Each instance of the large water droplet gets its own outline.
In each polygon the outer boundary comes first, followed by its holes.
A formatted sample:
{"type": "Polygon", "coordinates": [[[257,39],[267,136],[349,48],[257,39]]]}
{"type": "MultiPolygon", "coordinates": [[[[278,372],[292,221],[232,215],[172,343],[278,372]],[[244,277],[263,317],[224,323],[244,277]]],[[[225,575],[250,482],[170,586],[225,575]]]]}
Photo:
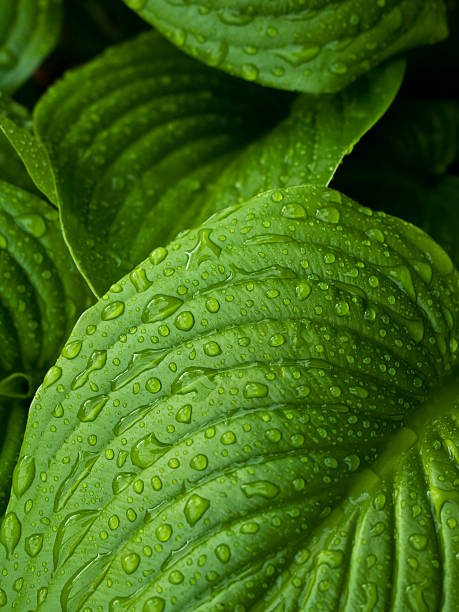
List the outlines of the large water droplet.
{"type": "Polygon", "coordinates": [[[184,303],[182,299],[162,294],[157,294],[147,303],[141,317],[144,323],[151,323],[165,319],[171,315],[184,303]]]}
{"type": "Polygon", "coordinates": [[[197,494],[192,494],[188,499],[185,505],[184,511],[185,517],[190,526],[193,526],[199,521],[210,506],[210,501],[202,497],[197,494]]]}
{"type": "Polygon", "coordinates": [[[82,403],[78,412],[78,418],[83,422],[90,422],[96,419],[107,402],[110,396],[107,395],[99,395],[88,399],[82,403]]]}
{"type": "Polygon", "coordinates": [[[13,477],[13,490],[17,498],[20,498],[23,494],[31,485],[35,477],[35,458],[29,455],[24,455],[19,460],[14,470],[13,477]]]}
{"type": "Polygon", "coordinates": [[[265,480],[261,480],[241,485],[241,489],[246,496],[250,498],[256,496],[267,498],[273,498],[278,495],[279,491],[279,487],[273,483],[265,480]]]}
{"type": "Polygon", "coordinates": [[[137,443],[132,447],[130,456],[133,464],[143,469],[144,469],[150,466],[155,462],[159,455],[164,453],[170,445],[160,442],[154,433],[151,433],[137,441],[137,443]]]}

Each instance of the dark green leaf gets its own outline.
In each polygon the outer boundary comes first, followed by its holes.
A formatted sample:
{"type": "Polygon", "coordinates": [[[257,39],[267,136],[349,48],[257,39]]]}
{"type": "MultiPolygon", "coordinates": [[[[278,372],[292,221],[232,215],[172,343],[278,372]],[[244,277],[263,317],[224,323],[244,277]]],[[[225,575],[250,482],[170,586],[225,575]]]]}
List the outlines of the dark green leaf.
{"type": "Polygon", "coordinates": [[[77,263],[97,295],[144,258],[156,246],[172,238],[180,231],[201,221],[227,204],[246,199],[267,188],[305,183],[327,184],[344,155],[387,109],[399,88],[404,66],[400,61],[383,67],[364,77],[342,93],[321,98],[305,95],[296,99],[290,116],[264,136],[259,137],[263,128],[277,123],[281,115],[278,107],[285,97],[238,81],[189,59],[156,34],[150,33],[111,50],[92,63],[66,77],[46,94],[35,111],[36,129],[49,154],[57,181],[58,197],[65,235],[77,263]]]}
{"type": "Polygon", "coordinates": [[[313,93],[333,92],[341,89],[356,78],[389,57],[410,48],[444,39],[447,35],[445,3],[440,0],[397,0],[365,2],[358,0],[315,0],[307,2],[303,0],[276,1],[255,0],[249,3],[245,0],[230,3],[220,0],[198,0],[191,3],[186,0],[123,0],[134,10],[183,50],[208,64],[248,80],[283,89],[313,93]]]}
{"type": "Polygon", "coordinates": [[[49,161],[47,151],[34,135],[32,120],[27,110],[0,91],[0,142],[6,159],[0,168],[2,180],[8,180],[15,178],[12,182],[19,186],[23,186],[29,189],[30,178],[35,184],[48,198],[51,202],[56,203],[57,199],[55,180],[49,161]],[[17,156],[22,160],[22,164],[17,164],[17,156]],[[14,163],[13,178],[11,174],[13,165],[14,163]],[[26,173],[22,165],[26,166],[26,173]]]}
{"type": "Polygon", "coordinates": [[[61,0],[2,0],[0,26],[0,88],[9,92],[14,90],[30,76],[56,44],[60,35],[61,0]]]}
{"type": "Polygon", "coordinates": [[[423,232],[398,219],[370,211],[329,189],[303,186],[268,192],[224,211],[162,249],[158,248],[79,319],[61,356],[48,373],[34,401],[13,484],[13,493],[1,530],[4,604],[13,610],[28,610],[37,600],[43,609],[132,611],[307,610],[455,610],[459,602],[456,555],[459,514],[457,478],[459,383],[453,374],[457,359],[459,276],[446,253],[423,232]]]}

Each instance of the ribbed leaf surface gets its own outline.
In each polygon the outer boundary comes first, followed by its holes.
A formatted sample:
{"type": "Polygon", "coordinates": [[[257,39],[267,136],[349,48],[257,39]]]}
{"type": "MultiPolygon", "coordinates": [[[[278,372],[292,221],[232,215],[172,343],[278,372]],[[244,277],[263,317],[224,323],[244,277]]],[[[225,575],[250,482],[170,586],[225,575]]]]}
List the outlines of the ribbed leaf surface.
{"type": "Polygon", "coordinates": [[[422,44],[435,42],[446,37],[445,4],[440,0],[386,0],[366,2],[359,0],[293,0],[255,1],[239,0],[229,3],[224,0],[124,0],[124,2],[186,52],[209,64],[248,80],[283,89],[313,93],[334,92],[341,89],[356,78],[389,57],[402,51],[422,44]]]}
{"type": "Polygon", "coordinates": [[[400,220],[361,207],[335,191],[305,186],[271,191],[225,211],[153,253],[84,314],[34,400],[20,460],[13,481],[13,494],[1,530],[3,578],[1,597],[8,609],[133,611],[302,610],[454,610],[457,605],[457,523],[458,385],[454,372],[457,356],[459,277],[448,256],[425,233],[400,220]]]}
{"type": "Polygon", "coordinates": [[[58,40],[60,32],[61,10],[61,0],[2,0],[0,19],[0,88],[8,92],[13,91],[29,77],[53,48],[58,40]]]}
{"type": "MultiPolygon", "coordinates": [[[[65,234],[78,265],[97,294],[102,295],[109,285],[143,259],[155,247],[174,237],[179,231],[196,224],[227,204],[244,200],[267,188],[305,183],[327,184],[344,155],[386,110],[399,88],[404,66],[399,62],[381,68],[338,95],[319,98],[304,95],[296,100],[289,116],[261,138],[262,126],[274,126],[288,110],[283,97],[231,78],[190,59],[153,32],[112,49],[89,65],[67,76],[47,93],[38,105],[35,115],[36,130],[45,147],[35,140],[33,158],[29,163],[23,150],[24,134],[4,121],[5,131],[22,156],[37,184],[52,200],[59,203],[65,234]],[[54,178],[48,176],[48,154],[54,178]],[[36,166],[40,158],[45,166],[36,166]],[[53,184],[58,186],[54,197],[53,184]]],[[[30,157],[30,140],[25,137],[30,157]]]]}

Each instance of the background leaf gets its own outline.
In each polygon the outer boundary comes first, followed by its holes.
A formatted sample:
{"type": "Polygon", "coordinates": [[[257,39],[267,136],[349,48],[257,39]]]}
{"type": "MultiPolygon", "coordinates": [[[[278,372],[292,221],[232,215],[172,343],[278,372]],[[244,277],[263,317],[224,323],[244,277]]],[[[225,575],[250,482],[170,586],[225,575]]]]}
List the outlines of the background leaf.
{"type": "Polygon", "coordinates": [[[13,91],[30,76],[56,44],[60,35],[61,0],[2,0],[0,28],[0,89],[9,92],[13,91]]]}
{"type": "Polygon", "coordinates": [[[0,357],[0,417],[4,426],[0,438],[0,514],[4,508],[13,467],[18,454],[26,418],[28,402],[18,400],[30,397],[34,392],[45,371],[54,360],[78,316],[92,302],[87,286],[75,267],[63,239],[56,209],[37,195],[24,168],[8,141],[2,136],[0,143],[0,335],[2,349],[0,357]]]}
{"type": "MultiPolygon", "coordinates": [[[[150,33],[112,49],[89,65],[67,76],[47,93],[36,108],[35,123],[38,135],[46,147],[56,179],[64,232],[78,265],[97,295],[144,258],[152,249],[230,203],[246,199],[267,188],[292,185],[308,182],[327,184],[343,156],[386,110],[399,88],[403,73],[402,61],[387,65],[364,77],[342,93],[321,98],[304,95],[295,100],[289,117],[282,121],[282,115],[288,113],[290,98],[240,82],[189,59],[156,34],[150,33]],[[268,126],[273,129],[263,136],[268,126]]],[[[42,182],[43,172],[40,168],[37,183],[42,182]]]]}
{"type": "Polygon", "coordinates": [[[0,539],[3,544],[4,603],[12,609],[27,609],[37,596],[42,608],[124,610],[209,610],[276,609],[280,597],[285,610],[322,608],[351,610],[372,604],[374,610],[438,607],[439,601],[452,611],[458,601],[455,561],[458,506],[454,460],[458,451],[458,383],[453,372],[457,359],[458,274],[445,252],[420,230],[398,219],[370,211],[329,189],[300,186],[266,193],[223,212],[153,253],[80,318],[57,364],[51,368],[35,398],[0,539]]]}
{"type": "Polygon", "coordinates": [[[221,0],[201,0],[191,3],[180,0],[123,0],[134,10],[183,50],[206,63],[248,80],[283,89],[313,93],[333,92],[341,89],[356,78],[392,55],[416,46],[441,40],[447,36],[445,3],[434,0],[397,0],[363,3],[358,0],[346,0],[339,2],[320,0],[306,3],[301,0],[294,0],[290,2],[256,0],[250,4],[242,0],[229,4],[221,0]]]}
{"type": "Polygon", "coordinates": [[[446,249],[457,265],[459,261],[459,252],[457,240],[459,193],[459,177],[457,173],[459,120],[459,106],[454,100],[428,100],[402,99],[397,101],[373,132],[363,139],[354,155],[346,160],[335,176],[333,185],[375,209],[381,209],[404,218],[422,227],[446,249]]]}

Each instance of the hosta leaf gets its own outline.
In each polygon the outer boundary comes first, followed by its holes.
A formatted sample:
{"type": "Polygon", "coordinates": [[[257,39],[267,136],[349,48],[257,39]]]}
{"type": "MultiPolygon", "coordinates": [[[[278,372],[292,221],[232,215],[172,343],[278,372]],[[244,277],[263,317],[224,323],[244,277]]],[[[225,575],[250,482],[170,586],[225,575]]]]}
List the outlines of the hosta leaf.
{"type": "Polygon", "coordinates": [[[30,190],[29,186],[31,178],[35,184],[47,197],[52,203],[57,203],[57,198],[54,174],[50,165],[47,151],[33,133],[33,123],[28,111],[22,106],[4,94],[0,91],[0,128],[1,146],[5,157],[0,169],[2,180],[9,180],[15,184],[30,190]],[[18,163],[18,156],[23,163],[18,163]],[[26,166],[27,172],[23,171],[26,166]]]}
{"type": "Polygon", "coordinates": [[[54,360],[77,317],[90,303],[88,289],[75,267],[63,239],[56,209],[36,195],[24,168],[6,139],[2,136],[0,143],[0,335],[2,350],[0,357],[0,416],[3,426],[0,442],[0,514],[4,510],[13,468],[20,448],[27,412],[27,402],[18,400],[32,396],[45,371],[54,360]],[[15,183],[2,180],[3,176],[15,183]],[[22,187],[32,188],[32,192],[22,187]]]}
{"type": "Polygon", "coordinates": [[[200,227],[157,249],[80,318],[62,354],[35,396],[0,538],[3,545],[3,600],[10,610],[28,610],[36,600],[43,610],[165,610],[357,610],[455,609],[457,605],[457,522],[458,384],[453,373],[457,359],[459,276],[447,255],[425,233],[402,221],[361,207],[331,189],[303,186],[267,192],[214,216],[200,227]]]}
{"type": "Polygon", "coordinates": [[[250,3],[242,0],[229,4],[221,0],[198,0],[191,3],[186,0],[124,0],[129,6],[186,52],[211,65],[248,80],[283,89],[313,93],[333,92],[341,89],[360,75],[396,53],[426,43],[431,43],[444,39],[447,34],[444,2],[435,0],[396,0],[366,3],[355,0],[336,2],[329,0],[315,0],[306,3],[302,0],[293,0],[289,2],[256,0],[250,3]]]}
{"type": "Polygon", "coordinates": [[[0,514],[2,515],[7,504],[10,490],[12,473],[18,457],[26,422],[27,412],[25,402],[20,402],[16,400],[7,400],[0,398],[0,417],[2,424],[2,430],[0,436],[0,514]]]}
{"type": "Polygon", "coordinates": [[[12,91],[20,85],[30,76],[56,44],[60,33],[61,0],[3,0],[1,8],[0,33],[0,88],[6,91],[12,91]]]}
{"type": "Polygon", "coordinates": [[[152,248],[172,238],[180,231],[199,222],[229,202],[250,197],[267,188],[305,183],[327,184],[343,156],[386,110],[399,88],[404,65],[400,62],[384,66],[340,94],[321,98],[304,95],[295,100],[291,115],[258,140],[261,130],[279,122],[283,97],[235,80],[190,59],[154,33],[148,33],[126,44],[115,47],[89,65],[69,75],[49,91],[39,103],[35,113],[36,129],[49,154],[55,175],[64,231],[77,263],[96,294],[100,295],[116,280],[144,258],[152,248]]]}
{"type": "Polygon", "coordinates": [[[440,243],[452,257],[455,265],[459,265],[459,251],[457,243],[457,214],[459,198],[459,176],[446,173],[454,170],[454,164],[458,151],[459,106],[453,100],[401,100],[394,105],[380,123],[360,144],[354,155],[348,158],[336,174],[333,185],[375,209],[382,209],[389,213],[398,215],[420,226],[440,243]]]}

